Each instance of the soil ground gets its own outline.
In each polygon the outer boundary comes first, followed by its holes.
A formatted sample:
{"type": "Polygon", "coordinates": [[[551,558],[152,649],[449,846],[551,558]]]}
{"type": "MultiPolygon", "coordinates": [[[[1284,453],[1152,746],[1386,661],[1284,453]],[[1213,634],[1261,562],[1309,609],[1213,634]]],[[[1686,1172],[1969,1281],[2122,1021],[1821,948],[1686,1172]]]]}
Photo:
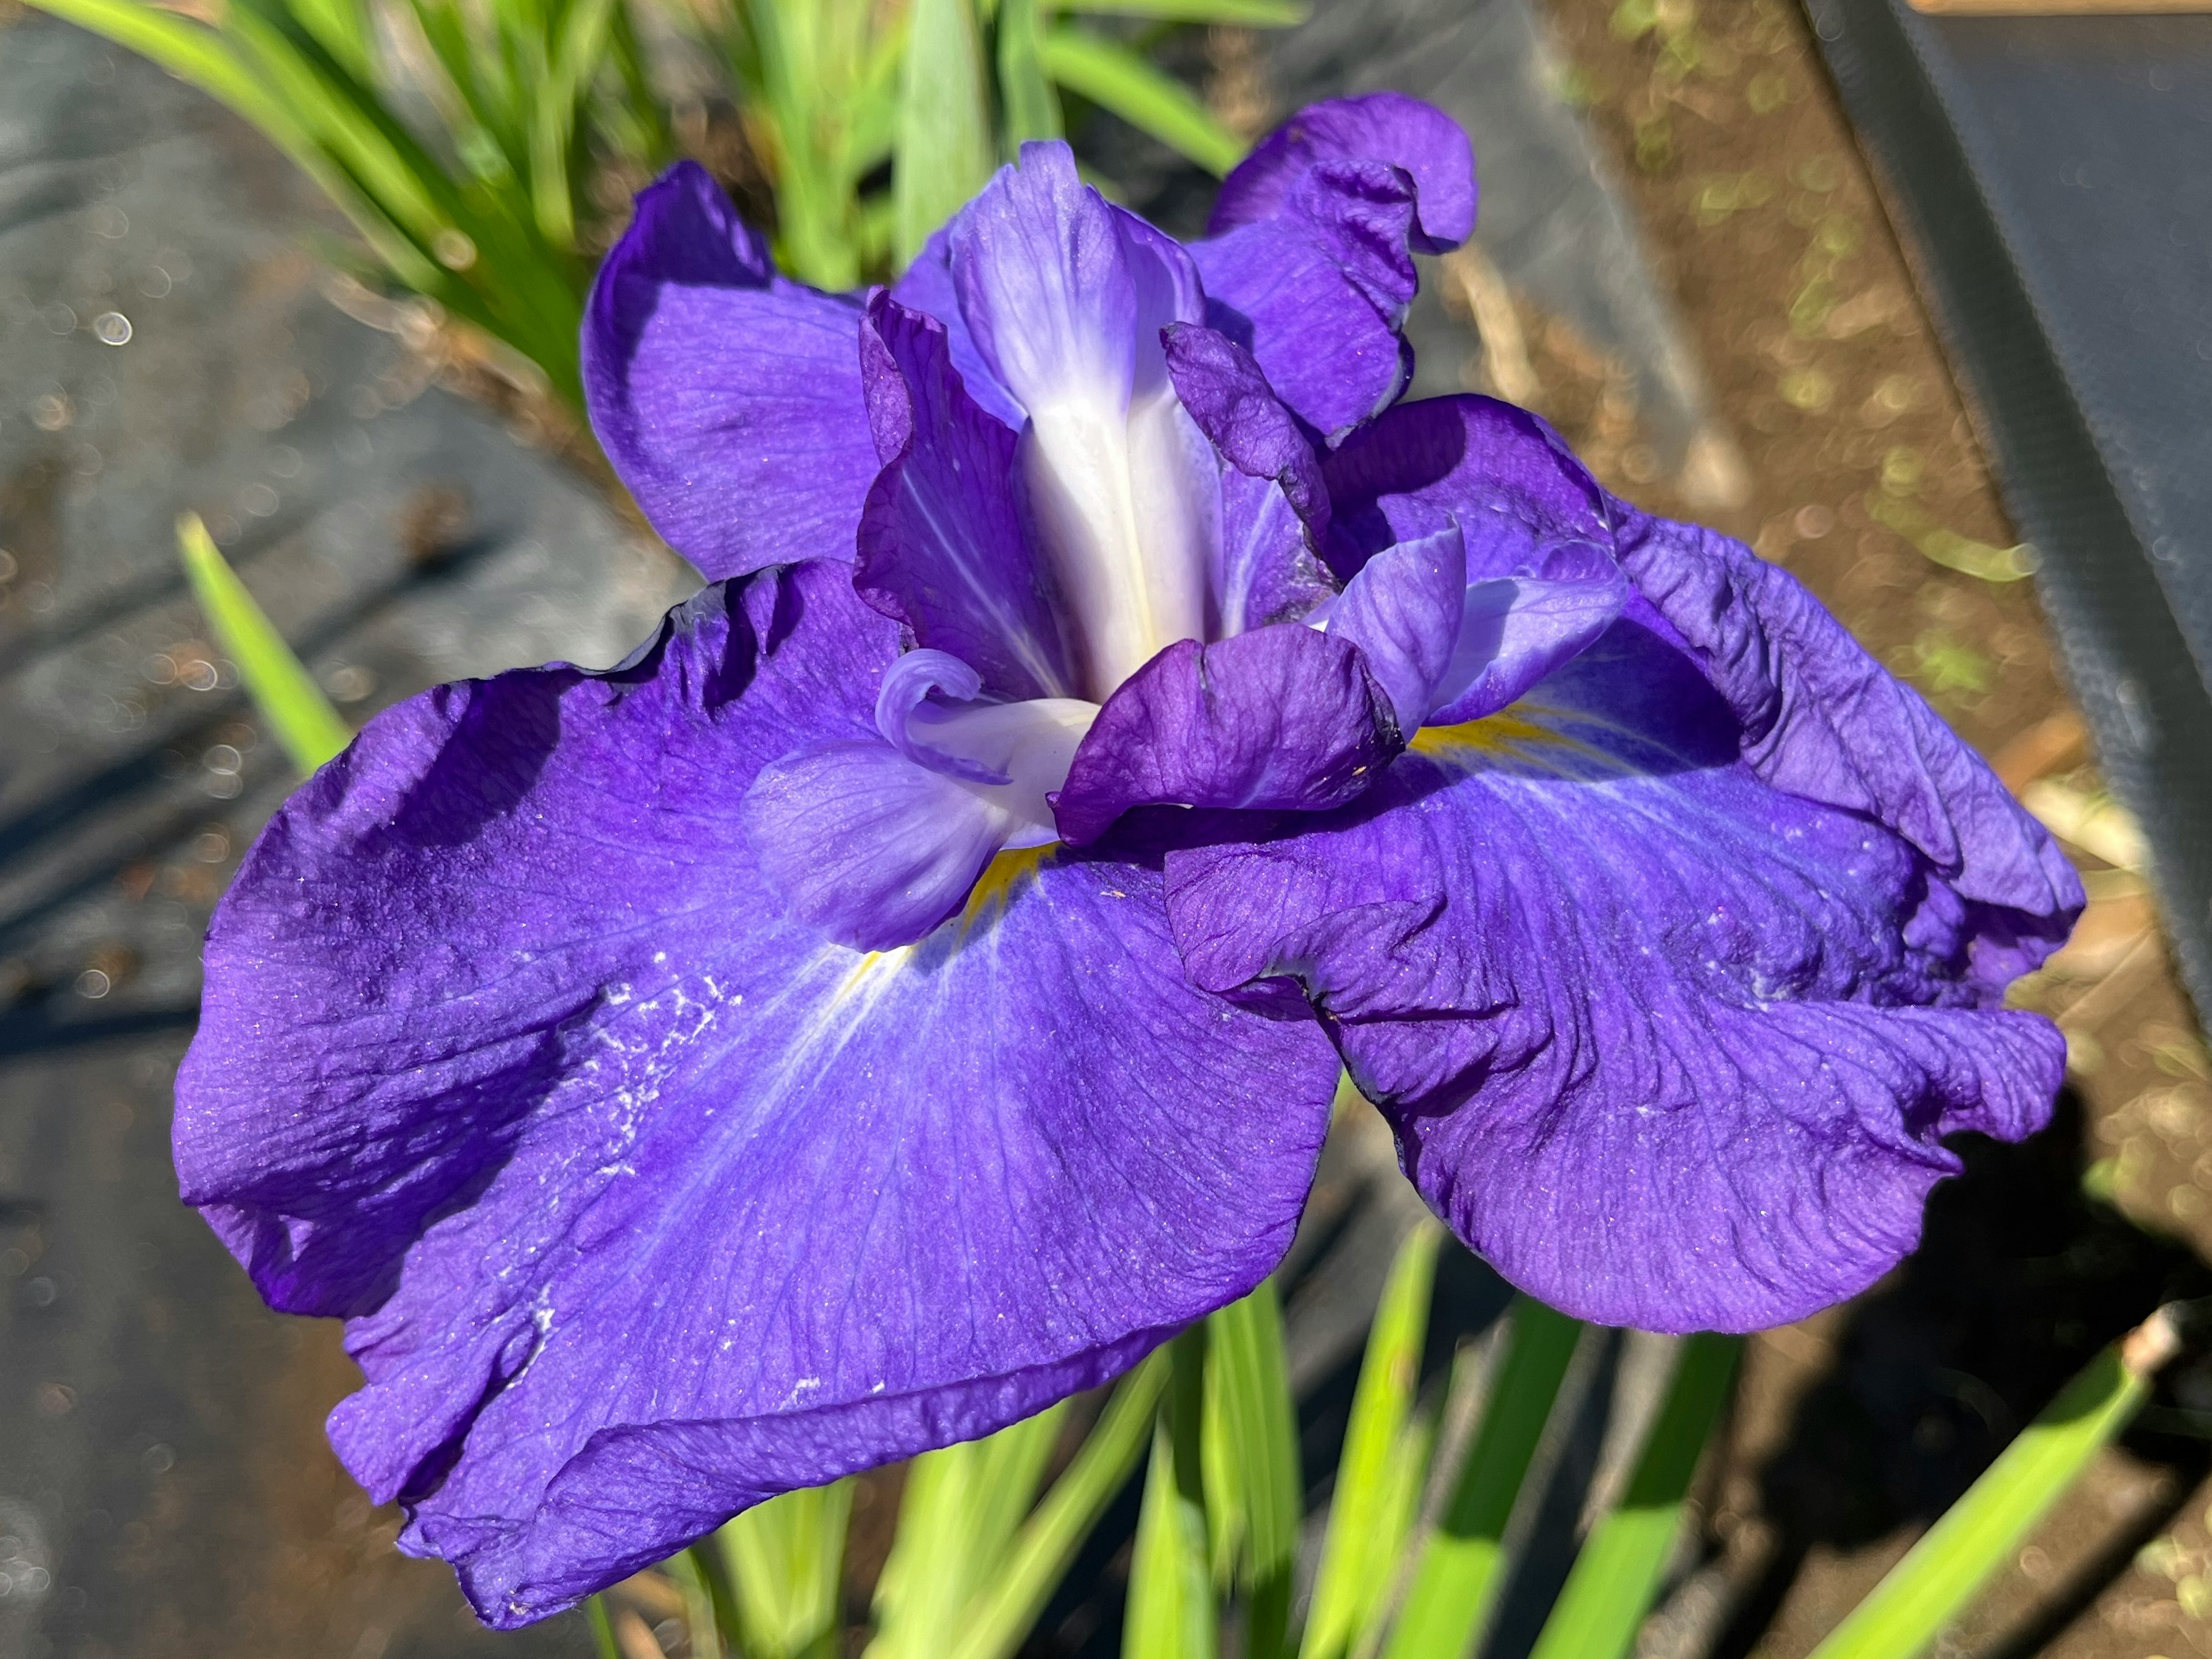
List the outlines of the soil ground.
{"type": "MultiPolygon", "coordinates": [[[[2094,900],[2073,944],[2017,1000],[2057,1017],[2069,1036],[2070,1085],[2056,1127],[2027,1147],[1966,1146],[1968,1174],[1938,1194],[1923,1251],[1866,1298],[1752,1344],[1729,1455],[1708,1520],[1719,1595],[1734,1613],[1718,1654],[1788,1659],[1807,1653],[2080,1362],[2166,1295],[2203,1287],[2212,1235],[2212,1064],[2169,963],[2125,819],[2105,799],[2028,581],[1985,580],[2020,568],[2001,501],[1880,196],[1840,113],[1800,11],[1777,0],[1550,0],[1565,87],[1601,138],[1748,467],[1743,504],[1701,513],[1800,574],[1893,670],[1917,685],[2055,828],[2087,874],[2094,900]]],[[[2124,1659],[2212,1653],[2212,1537],[2207,1536],[2204,1376],[2183,1373],[2131,1438],[2062,1504],[1942,1651],[2008,1659],[2124,1659]]],[[[1638,465],[1632,421],[1601,360],[1538,314],[1521,318],[1534,398],[1622,493],[1658,510],[1683,510],[1638,465]]]]}

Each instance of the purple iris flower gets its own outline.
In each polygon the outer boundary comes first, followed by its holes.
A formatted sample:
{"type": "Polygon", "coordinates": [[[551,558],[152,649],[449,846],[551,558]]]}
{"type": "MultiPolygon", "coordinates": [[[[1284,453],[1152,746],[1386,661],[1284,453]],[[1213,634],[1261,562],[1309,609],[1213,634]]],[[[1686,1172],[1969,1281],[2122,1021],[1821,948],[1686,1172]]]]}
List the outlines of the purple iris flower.
{"type": "Polygon", "coordinates": [[[452,1560],[482,1616],[504,1626],[552,1613],[768,1496],[994,1429],[1113,1375],[1274,1267],[1306,1199],[1340,1062],[1396,1128],[1407,1174],[1462,1238],[1520,1286],[1583,1318],[1670,1331],[1784,1322],[1863,1289],[1911,1249],[1954,1131],[2021,1137],[2043,1122],[2063,1069],[2059,1034],[2001,997],[2063,938],[2081,901],[2075,875],[1984,767],[1786,574],[1716,533],[1656,520],[1607,495],[1536,417],[1475,396],[1402,404],[1414,260],[1468,235],[1476,198],[1467,140],[1434,109],[1389,94],[1305,110],[1230,177],[1206,240],[1185,247],[1083,186],[1065,146],[1028,145],[888,293],[830,296],[787,282],[703,173],[682,166],[647,191],[592,301],[585,358],[597,429],[645,511],[713,584],[614,670],[553,666],[438,688],[383,714],[276,816],[211,928],[204,1024],[178,1085],[181,1184],[276,1308],[343,1317],[366,1383],[331,1414],[332,1443],[373,1496],[408,1506],[404,1548],[452,1560]]]}

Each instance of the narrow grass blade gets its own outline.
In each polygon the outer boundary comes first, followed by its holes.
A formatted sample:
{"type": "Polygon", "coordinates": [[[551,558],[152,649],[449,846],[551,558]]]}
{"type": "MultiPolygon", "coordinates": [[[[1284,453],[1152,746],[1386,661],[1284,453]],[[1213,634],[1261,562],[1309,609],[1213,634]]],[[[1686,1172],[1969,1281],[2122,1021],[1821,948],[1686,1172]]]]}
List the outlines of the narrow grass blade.
{"type": "Polygon", "coordinates": [[[1208,1319],[1202,1455],[1214,1577],[1222,1589],[1241,1582],[1248,1606],[1246,1652],[1250,1659],[1275,1659],[1285,1643],[1304,1487],[1293,1396],[1290,1386],[1279,1300],[1273,1279],[1208,1319]]]}
{"type": "Polygon", "coordinates": [[[1215,1650],[1212,1607],[1206,1559],[1206,1521],[1179,1481],[1173,1437],[1164,1422],[1156,1430],[1132,1560],[1121,1659],[1212,1659],[1215,1650]]]}
{"type": "Polygon", "coordinates": [[[1265,27],[1287,27],[1304,21],[1310,9],[1300,0],[1069,0],[1064,9],[1092,14],[1131,16],[1163,21],[1265,27]]]}
{"type": "Polygon", "coordinates": [[[1247,154],[1247,143],[1213,117],[1186,87],[1129,49],[1078,27],[1061,27],[1047,35],[1042,44],[1043,68],[1053,81],[1102,106],[1219,177],[1224,176],[1247,154]]]}
{"type": "Polygon", "coordinates": [[[1028,1515],[1065,1416],[1065,1405],[1056,1405],[984,1438],[939,1449],[911,1461],[893,1547],[877,1583],[874,1601],[879,1635],[870,1651],[875,1659],[934,1659],[957,1639],[969,1606],[1000,1567],[1020,1522],[1028,1515]]]}
{"type": "Polygon", "coordinates": [[[1420,1551],[1413,1577],[1386,1651],[1387,1659],[1459,1659],[1470,1650],[1499,1586],[1503,1540],[1517,1498],[1583,1329],[1579,1322],[1522,1295],[1512,1304],[1508,1347],[1489,1401],[1442,1516],[1420,1551]]]}
{"type": "Polygon", "coordinates": [[[1351,1650],[1387,1595],[1401,1540],[1391,1535],[1394,1507],[1401,1508],[1410,1419],[1426,1328],[1435,1264],[1444,1229],[1425,1217],[1401,1246],[1385,1285],[1358,1378],[1301,1652],[1302,1659],[1335,1659],[1351,1650]]]}
{"type": "Polygon", "coordinates": [[[177,528],[180,555],[188,580],[208,619],[218,646],[237,667],[241,683],[299,773],[304,777],[344,750],[353,735],[307,671],[217,550],[198,516],[188,514],[179,519],[177,528]]]}
{"type": "Polygon", "coordinates": [[[587,1598],[586,1604],[586,1620],[592,1632],[597,1659],[624,1659],[615,1634],[604,1595],[594,1595],[587,1598]]]}
{"type": "Polygon", "coordinates": [[[811,1659],[833,1650],[841,1626],[840,1589],[854,1483],[849,1479],[825,1486],[790,1492],[746,1510],[723,1525],[716,1535],[733,1594],[743,1651],[751,1659],[811,1659]]]}
{"type": "Polygon", "coordinates": [[[895,252],[901,269],[912,261],[928,237],[988,181],[994,166],[994,147],[981,42],[974,0],[913,0],[892,184],[896,205],[895,252]]]}
{"type": "Polygon", "coordinates": [[[1670,1386],[1618,1507],[1601,1519],[1589,1535],[1539,1638],[1531,1659],[1620,1659],[1629,1653],[1656,1594],[1680,1528],[1683,1504],[1700,1457],[1724,1405],[1743,1343],[1740,1337],[1701,1333],[1684,1339],[1670,1386]]]}
{"type": "Polygon", "coordinates": [[[2161,1310],[2129,1335],[2100,1352],[2059,1394],[1814,1653],[1814,1659],[1911,1659],[1927,1650],[2014,1553],[2055,1501],[2075,1481],[2100,1450],[2123,1429],[2143,1402],[2154,1374],[2179,1348],[2172,1310],[2161,1310]]]}
{"type": "Polygon", "coordinates": [[[351,74],[366,82],[374,76],[374,27],[362,0],[287,0],[290,10],[299,21],[351,74]]]}
{"type": "Polygon", "coordinates": [[[1045,73],[1038,20],[1039,0],[1001,0],[996,26],[999,78],[1005,155],[1012,160],[1024,141],[1060,137],[1063,131],[1059,100],[1045,73]]]}
{"type": "Polygon", "coordinates": [[[1123,1380],[1072,1462],[1020,1528],[1000,1570],[970,1602],[951,1659],[1012,1659],[1100,1516],[1128,1480],[1148,1443],[1169,1376],[1169,1355],[1158,1352],[1123,1380]]]}
{"type": "Polygon", "coordinates": [[[665,1568],[682,1594],[688,1644],[688,1659],[723,1659],[725,1608],[716,1593],[708,1551],[696,1545],[665,1563],[665,1568]]]}
{"type": "Polygon", "coordinates": [[[532,112],[531,190],[538,228],[549,242],[563,250],[573,249],[575,240],[575,195],[568,161],[577,144],[577,118],[580,101],[607,55],[615,0],[574,0],[550,44],[550,71],[538,85],[532,112]]]}

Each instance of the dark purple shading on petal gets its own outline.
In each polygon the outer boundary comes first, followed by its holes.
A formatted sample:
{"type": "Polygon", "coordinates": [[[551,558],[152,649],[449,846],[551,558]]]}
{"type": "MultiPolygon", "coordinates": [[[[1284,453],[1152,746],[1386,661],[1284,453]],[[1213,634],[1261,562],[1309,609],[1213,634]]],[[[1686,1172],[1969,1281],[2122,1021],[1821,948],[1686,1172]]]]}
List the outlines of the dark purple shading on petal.
{"type": "Polygon", "coordinates": [[[1216,568],[1209,573],[1210,633],[1217,638],[1267,623],[1299,618],[1336,591],[1316,554],[1328,530],[1329,503],[1317,459],[1292,414],[1278,399],[1250,355],[1217,331],[1197,325],[1176,324],[1164,331],[1167,367],[1180,402],[1224,459],[1223,524],[1216,568]]]}
{"type": "Polygon", "coordinates": [[[1353,646],[1297,623],[1266,627],[1206,646],[1181,641],[1159,653],[1113,693],[1079,749],[1067,781],[1053,804],[1061,833],[1070,845],[1081,847],[1099,840],[1123,812],[1139,805],[1172,805],[1225,809],[1318,811],[1340,805],[1365,789],[1401,744],[1388,697],[1353,646]]]}
{"type": "Polygon", "coordinates": [[[1167,368],[1182,406],[1224,457],[1245,473],[1277,481],[1299,514],[1311,526],[1316,543],[1327,534],[1329,509],[1327,488],[1318,460],[1292,416],[1278,398],[1250,354],[1216,330],[1193,324],[1174,324],[1163,331],[1167,368]]]}
{"type": "MultiPolygon", "coordinates": [[[[1431,533],[1446,514],[1459,522],[1465,541],[1468,579],[1552,574],[1546,563],[1558,549],[1582,544],[1612,549],[1618,509],[1548,425],[1529,412],[1492,398],[1463,394],[1399,404],[1323,460],[1333,505],[1333,528],[1325,551],[1336,574],[1348,580],[1370,556],[1401,540],[1431,533]]],[[[1576,554],[1571,574],[1579,573],[1584,560],[1576,554]]]]}
{"type": "Polygon", "coordinates": [[[1683,640],[1744,726],[1745,758],[1765,781],[1808,799],[1864,813],[1893,830],[1921,851],[1962,898],[1984,909],[1967,970],[1984,997],[1994,1000],[2011,979],[2039,965],[2066,938],[2084,902],[2079,878],[2044,830],[1917,694],[1883,670],[1796,579],[1717,532],[1649,518],[1621,504],[1620,562],[1636,586],[1683,640]]]}
{"type": "Polygon", "coordinates": [[[1441,109],[1401,94],[1386,91],[1309,105],[1261,141],[1224,180],[1209,222],[1208,234],[1219,236],[1238,227],[1278,216],[1288,210],[1295,188],[1307,170],[1322,161],[1380,161],[1409,174],[1418,191],[1418,230],[1411,243],[1419,253],[1443,253],[1465,241],[1475,222],[1478,195],[1472,149],[1465,132],[1441,109]]]}
{"type": "Polygon", "coordinates": [[[1412,353],[1399,332],[1419,282],[1409,246],[1414,235],[1415,192],[1407,174],[1381,162],[1339,161],[1318,164],[1299,175],[1278,215],[1243,224],[1190,247],[1209,300],[1206,321],[1250,351],[1282,399],[1310,428],[1333,445],[1391,404],[1412,377],[1412,353]]]}
{"type": "Polygon", "coordinates": [[[592,426],[611,462],[659,532],[712,580],[775,563],[818,556],[851,559],[862,499],[878,465],[862,396],[856,344],[860,318],[854,301],[811,290],[775,275],[766,248],[702,167],[684,161],[637,197],[634,222],[601,265],[590,300],[582,343],[582,373],[592,426]]]}
{"type": "Polygon", "coordinates": [[[872,605],[912,628],[921,645],[946,652],[975,667],[993,695],[1014,699],[1067,695],[1072,678],[1047,571],[1029,538],[1016,434],[975,404],[952,368],[944,326],[880,294],[870,304],[860,348],[872,422],[884,465],[870,490],[859,532],[856,586],[872,605]]]}
{"type": "Polygon", "coordinates": [[[1316,1027],[1247,1015],[1188,986],[1174,956],[1156,871],[1039,852],[991,878],[972,910],[916,947],[872,957],[835,946],[786,916],[757,869],[739,805],[762,769],[799,744],[866,740],[896,630],[854,597],[844,567],[811,563],[705,594],[629,665],[605,675],[556,667],[439,690],[384,714],[277,816],[220,908],[209,945],[206,1017],[180,1079],[175,1145],[182,1183],[278,1306],[352,1316],[347,1341],[367,1381],[331,1417],[339,1455],[376,1498],[407,1504],[403,1548],[447,1557],[484,1620],[507,1627],[558,1611],[768,1495],[991,1430],[1117,1372],[1176,1328],[1243,1292],[1274,1265],[1291,1237],[1326,1123],[1336,1061],[1316,1027]]]}
{"type": "Polygon", "coordinates": [[[1675,647],[1631,620],[1500,716],[1422,737],[1369,796],[1328,818],[1284,822],[1273,839],[1170,854],[1170,912],[1194,980],[1265,1003],[1269,980],[1293,975],[1331,1021],[1355,1080],[1395,1123],[1409,1174],[1462,1237],[1522,1288],[1580,1317],[1658,1330],[1753,1329],[1797,1318],[1864,1288],[1914,1245],[1928,1189],[1959,1166],[1942,1137],[1967,1128],[2017,1139],[2044,1123],[2063,1066],[2063,1041],[2039,1017],[1980,1008],[1955,973],[1975,919],[1907,842],[1866,819],[1772,789],[1735,759],[1734,720],[1675,647]]]}

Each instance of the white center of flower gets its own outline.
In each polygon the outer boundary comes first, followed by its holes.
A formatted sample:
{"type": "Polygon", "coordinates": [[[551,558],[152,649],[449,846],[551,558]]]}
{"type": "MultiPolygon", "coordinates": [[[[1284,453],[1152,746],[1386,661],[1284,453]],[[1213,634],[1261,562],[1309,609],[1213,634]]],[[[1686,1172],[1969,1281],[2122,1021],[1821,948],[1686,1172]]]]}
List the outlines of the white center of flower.
{"type": "Polygon", "coordinates": [[[1067,386],[1050,400],[1032,404],[1024,460],[1040,530],[1075,635],[1080,690],[1100,702],[1160,649],[1181,639],[1204,637],[1207,552],[1218,531],[1218,485],[1202,441],[1164,377],[1139,395],[1112,384],[1067,386]]]}

